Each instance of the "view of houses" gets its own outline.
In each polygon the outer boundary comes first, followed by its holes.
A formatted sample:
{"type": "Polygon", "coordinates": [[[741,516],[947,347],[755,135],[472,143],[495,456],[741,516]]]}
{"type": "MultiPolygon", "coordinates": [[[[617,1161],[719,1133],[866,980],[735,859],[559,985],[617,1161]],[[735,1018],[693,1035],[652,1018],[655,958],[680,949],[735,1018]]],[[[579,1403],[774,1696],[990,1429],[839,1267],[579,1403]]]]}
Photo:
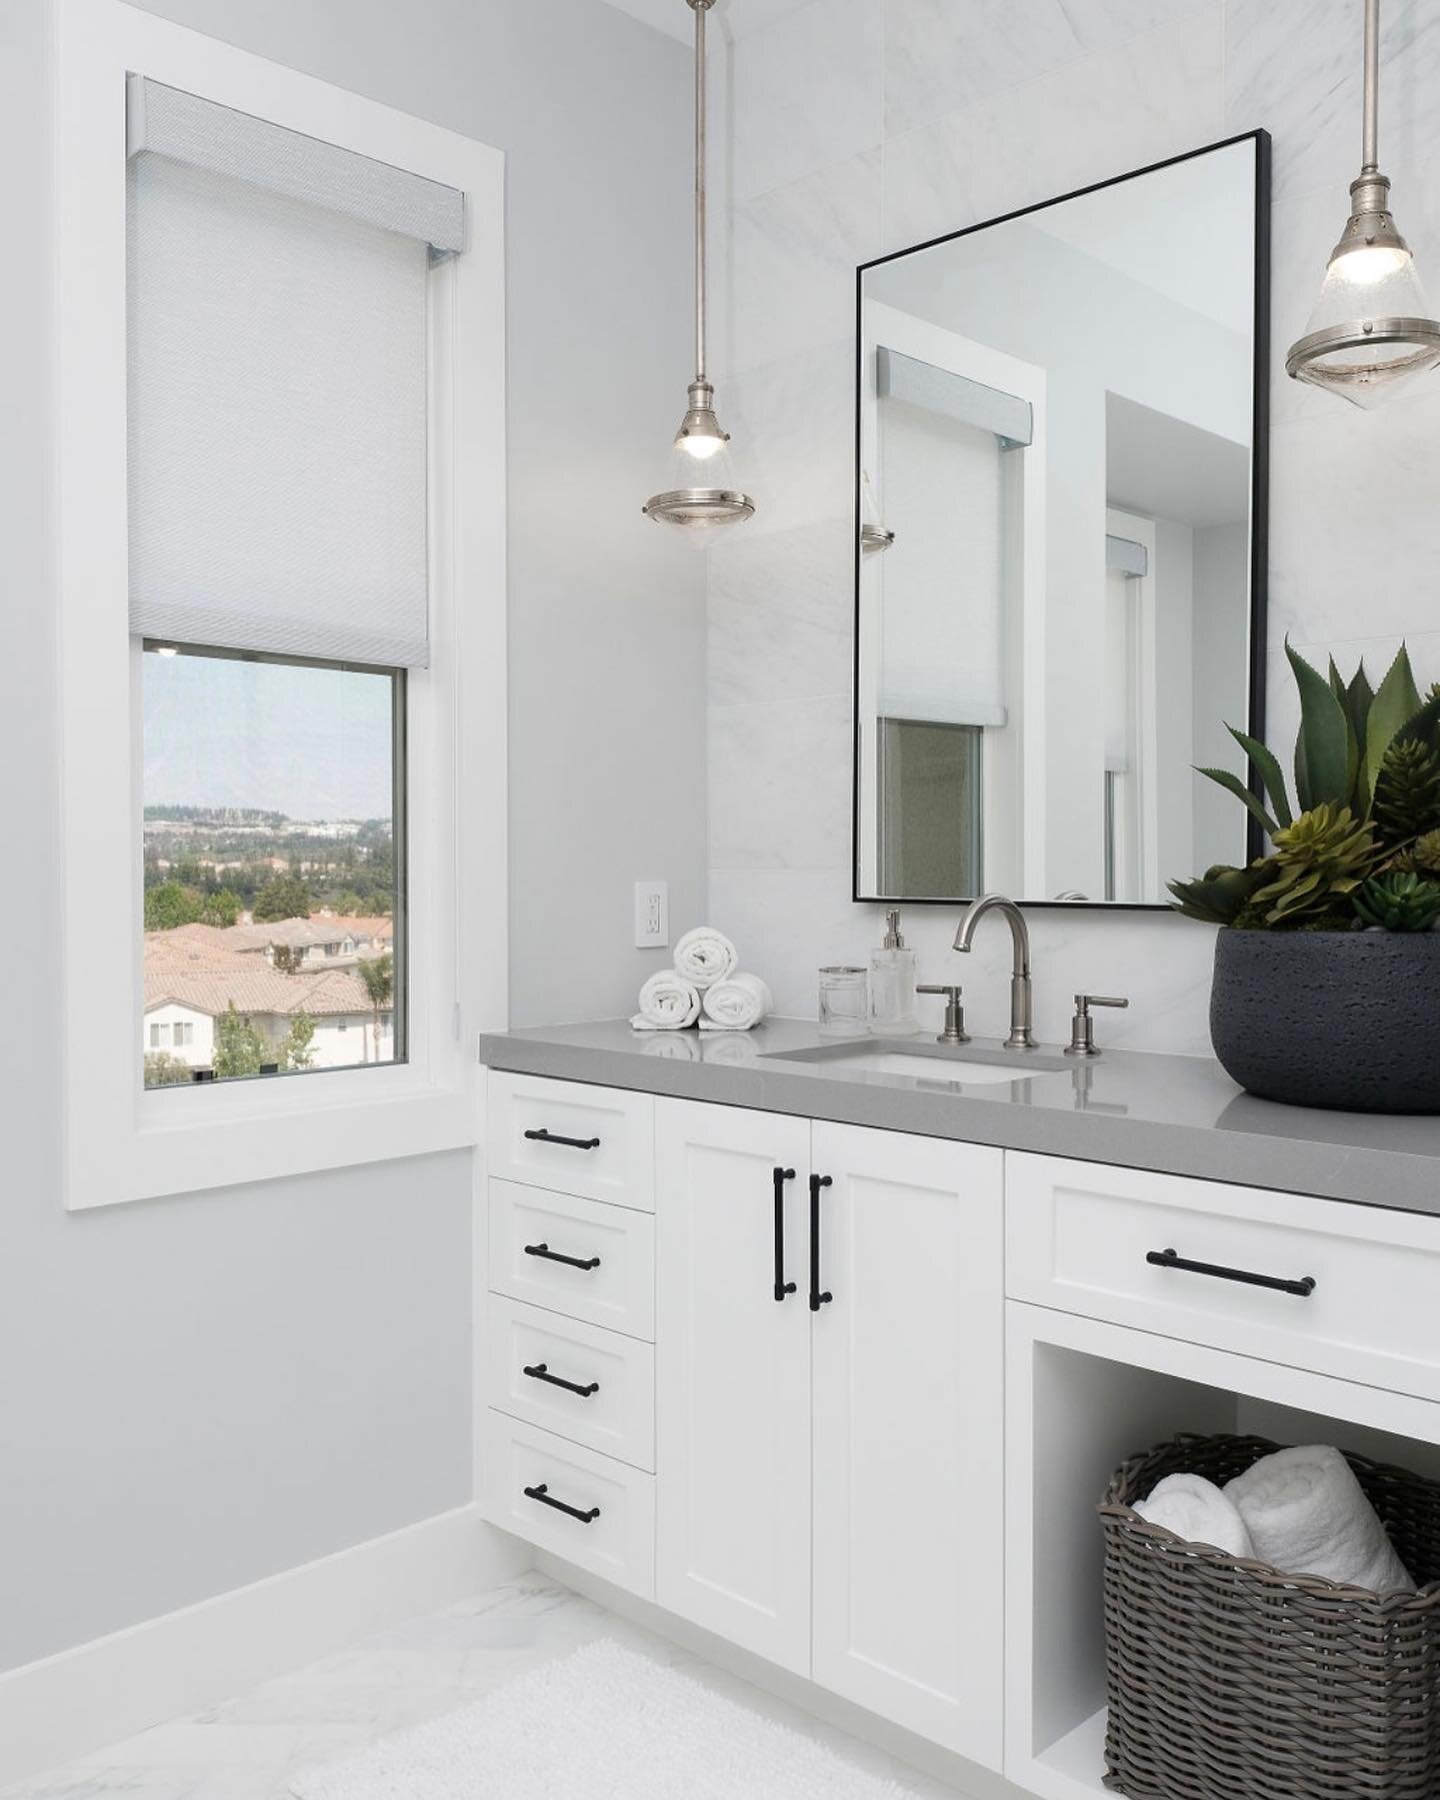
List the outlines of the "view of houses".
{"type": "Polygon", "coordinates": [[[145,932],[142,1044],[148,1086],[226,1075],[278,1072],[287,1068],[332,1068],[393,1060],[393,920],[388,917],[346,917],[323,913],[258,924],[246,912],[230,927],[194,922],[145,932]]]}
{"type": "Polygon", "coordinates": [[[247,808],[149,805],[144,818],[144,908],[142,1049],[146,1087],[252,1075],[390,1062],[395,1059],[394,857],[389,819],[307,819],[247,808]]]}

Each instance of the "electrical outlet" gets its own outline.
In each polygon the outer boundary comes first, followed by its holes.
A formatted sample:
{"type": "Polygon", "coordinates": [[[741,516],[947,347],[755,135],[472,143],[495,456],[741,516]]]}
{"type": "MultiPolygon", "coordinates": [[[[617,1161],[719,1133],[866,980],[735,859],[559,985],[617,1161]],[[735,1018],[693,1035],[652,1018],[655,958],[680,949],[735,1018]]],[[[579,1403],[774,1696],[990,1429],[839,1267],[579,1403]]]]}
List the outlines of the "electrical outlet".
{"type": "Polygon", "coordinates": [[[635,946],[643,948],[666,947],[669,942],[668,909],[668,882],[661,880],[635,882],[635,946]]]}

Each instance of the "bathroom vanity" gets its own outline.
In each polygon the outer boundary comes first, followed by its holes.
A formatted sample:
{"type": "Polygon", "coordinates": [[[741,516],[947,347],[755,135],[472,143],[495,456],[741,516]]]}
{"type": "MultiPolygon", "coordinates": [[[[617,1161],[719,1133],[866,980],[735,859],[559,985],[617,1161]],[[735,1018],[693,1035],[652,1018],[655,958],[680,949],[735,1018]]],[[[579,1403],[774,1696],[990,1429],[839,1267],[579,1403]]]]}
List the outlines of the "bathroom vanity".
{"type": "Polygon", "coordinates": [[[1096,1499],[1123,1457],[1184,1429],[1318,1437],[1440,1465],[1440,1121],[1302,1112],[1248,1099],[1208,1060],[1107,1052],[1091,1061],[975,1043],[822,1039],[809,1025],[777,1020],[748,1035],[638,1034],[615,1022],[482,1038],[487,1075],[488,1232],[481,1433],[484,1508],[489,1519],[535,1546],[1038,1795],[1064,1800],[1103,1793],[1104,1667],[1096,1499]]]}

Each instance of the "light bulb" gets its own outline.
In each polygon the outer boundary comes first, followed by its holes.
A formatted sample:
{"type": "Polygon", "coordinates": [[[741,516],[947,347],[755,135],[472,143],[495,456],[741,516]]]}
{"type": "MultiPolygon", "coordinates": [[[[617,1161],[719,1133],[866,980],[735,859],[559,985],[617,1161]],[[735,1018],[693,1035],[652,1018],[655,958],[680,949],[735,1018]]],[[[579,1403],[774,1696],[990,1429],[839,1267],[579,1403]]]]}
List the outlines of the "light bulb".
{"type": "Polygon", "coordinates": [[[723,435],[714,435],[701,431],[690,431],[677,436],[676,447],[695,459],[701,461],[707,461],[718,453],[725,441],[723,435]]]}
{"type": "Polygon", "coordinates": [[[1402,269],[1413,259],[1409,249],[1395,246],[1365,246],[1344,252],[1332,259],[1328,272],[1346,281],[1357,284],[1367,284],[1380,281],[1402,269]]]}

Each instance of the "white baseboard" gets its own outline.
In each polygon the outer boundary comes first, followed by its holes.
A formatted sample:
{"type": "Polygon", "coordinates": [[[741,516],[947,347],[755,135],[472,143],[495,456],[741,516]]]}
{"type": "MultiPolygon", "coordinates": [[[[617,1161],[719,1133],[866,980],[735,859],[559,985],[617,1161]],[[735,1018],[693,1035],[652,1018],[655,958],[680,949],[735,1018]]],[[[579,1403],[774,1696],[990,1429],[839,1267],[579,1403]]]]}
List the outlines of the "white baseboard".
{"type": "Polygon", "coordinates": [[[509,1580],[533,1564],[532,1553],[484,1522],[471,1504],[0,1675],[0,1787],[198,1709],[325,1655],[368,1633],[509,1580]]]}

